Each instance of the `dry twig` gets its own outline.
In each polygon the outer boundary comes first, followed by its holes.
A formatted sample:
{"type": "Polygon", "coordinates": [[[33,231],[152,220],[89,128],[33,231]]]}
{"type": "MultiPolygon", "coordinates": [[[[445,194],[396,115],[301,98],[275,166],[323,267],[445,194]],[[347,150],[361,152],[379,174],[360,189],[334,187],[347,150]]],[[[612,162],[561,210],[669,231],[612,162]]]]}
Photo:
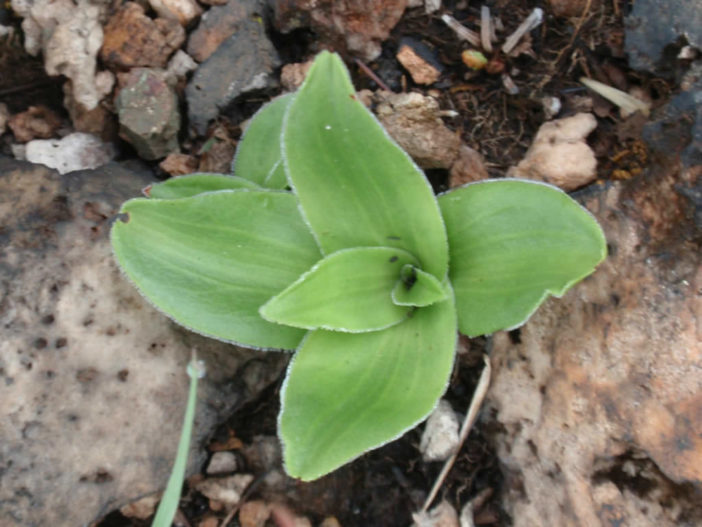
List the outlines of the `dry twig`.
{"type": "Polygon", "coordinates": [[[524,35],[541,24],[543,20],[543,9],[536,7],[531,13],[513,33],[507,38],[502,47],[502,51],[507,55],[511,52],[524,35]]]}
{"type": "Polygon", "coordinates": [[[457,458],[461,448],[467,437],[477,417],[478,412],[487,393],[490,381],[491,373],[491,366],[488,356],[484,355],[484,367],[467,413],[460,431],[458,445],[455,452],[445,463],[433,487],[422,508],[422,512],[426,512],[438,493],[440,488],[457,458]]]}

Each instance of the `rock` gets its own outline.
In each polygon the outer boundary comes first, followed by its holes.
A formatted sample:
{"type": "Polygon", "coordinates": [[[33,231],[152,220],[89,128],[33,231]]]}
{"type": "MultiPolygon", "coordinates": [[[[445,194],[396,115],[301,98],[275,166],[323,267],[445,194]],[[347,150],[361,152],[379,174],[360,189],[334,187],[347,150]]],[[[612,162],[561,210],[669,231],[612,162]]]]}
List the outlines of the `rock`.
{"type": "Polygon", "coordinates": [[[72,81],[74,96],[87,110],[93,109],[106,94],[101,92],[95,84],[96,66],[96,58],[102,44],[103,34],[101,20],[106,10],[107,0],[79,0],[75,3],[71,0],[12,0],[13,9],[23,18],[22,27],[25,34],[25,48],[32,56],[43,50],[45,71],[52,76],[64,75],[72,81]]]}
{"type": "Polygon", "coordinates": [[[702,484],[702,377],[699,373],[702,356],[699,319],[702,307],[699,285],[702,281],[702,227],[693,221],[692,206],[678,195],[680,186],[694,183],[691,172],[680,168],[679,158],[651,168],[649,174],[593,191],[585,203],[604,228],[609,247],[609,257],[594,273],[559,300],[547,301],[520,331],[517,344],[505,331],[494,335],[491,356],[493,375],[485,412],[496,414],[498,455],[508,481],[516,482],[508,487],[502,503],[516,527],[536,525],[628,525],[640,527],[666,527],[702,524],[699,494],[702,484]]]}
{"type": "Polygon", "coordinates": [[[42,105],[37,106],[30,106],[26,111],[16,114],[9,118],[7,124],[14,134],[15,140],[21,143],[25,143],[37,138],[44,139],[52,137],[56,134],[61,125],[61,118],[52,110],[42,105]]]}
{"type": "Polygon", "coordinates": [[[8,120],[10,116],[9,110],[6,104],[0,102],[0,136],[5,132],[8,120]]]}
{"type": "Polygon", "coordinates": [[[342,527],[340,523],[337,518],[333,516],[329,516],[324,519],[319,525],[319,527],[342,527]]]}
{"type": "Polygon", "coordinates": [[[625,50],[629,57],[629,63],[634,69],[663,74],[673,71],[673,64],[667,63],[663,53],[666,46],[674,44],[683,36],[688,44],[697,48],[702,48],[702,12],[696,2],[690,2],[686,0],[637,0],[632,9],[631,13],[624,19],[625,31],[625,50]]]}
{"type": "Polygon", "coordinates": [[[287,91],[295,91],[301,86],[312,64],[312,61],[308,61],[303,63],[295,63],[287,64],[282,67],[280,81],[283,88],[287,91]]]}
{"type": "Polygon", "coordinates": [[[260,0],[229,0],[225,5],[213,7],[206,12],[201,19],[197,28],[190,35],[187,46],[187,51],[197,62],[203,62],[212,55],[219,46],[239,29],[244,21],[251,20],[255,15],[262,16],[264,9],[264,2],[260,0]]]}
{"type": "Polygon", "coordinates": [[[429,511],[425,512],[414,513],[412,516],[414,522],[413,527],[460,527],[457,512],[447,501],[442,501],[441,503],[429,511]]]}
{"type": "Polygon", "coordinates": [[[152,19],[146,15],[142,6],[135,2],[127,2],[110,18],[104,29],[104,41],[100,54],[101,59],[107,64],[114,68],[125,69],[136,67],[151,67],[162,68],[166,66],[169,58],[185,41],[185,30],[177,21],[163,18],[152,19]]]}
{"type": "Polygon", "coordinates": [[[153,515],[160,500],[160,496],[156,494],[155,495],[147,496],[120,508],[120,512],[123,516],[140,520],[146,520],[153,515]]]}
{"type": "Polygon", "coordinates": [[[596,9],[600,6],[598,0],[586,0],[548,0],[549,7],[555,16],[560,17],[578,17],[583,16],[586,8],[592,9],[596,9]]]}
{"type": "Polygon", "coordinates": [[[425,428],[421,438],[420,447],[422,457],[425,462],[440,461],[444,461],[453,454],[458,446],[459,438],[458,439],[459,424],[458,420],[450,404],[442,398],[439,402],[436,408],[430,415],[426,422],[425,428]]]}
{"type": "Polygon", "coordinates": [[[187,25],[202,13],[202,9],[195,0],[149,0],[149,3],[154,10],[161,17],[176,21],[183,26],[187,25]]]}
{"type": "Polygon", "coordinates": [[[154,179],[140,164],[109,164],[94,171],[75,172],[62,176],[47,168],[0,157],[0,194],[5,205],[0,206],[3,242],[0,246],[0,324],[4,331],[0,343],[0,435],[0,524],[4,527],[74,526],[91,524],[109,511],[164,489],[176,451],[188,390],[188,378],[184,370],[194,346],[208,365],[208,376],[200,381],[197,417],[188,472],[198,471],[208,455],[200,449],[219,421],[255,394],[231,381],[249,360],[268,362],[271,382],[277,378],[287,357],[245,350],[186,332],[150,306],[116,268],[108,238],[109,222],[123,201],[136,195],[154,179]]]}
{"type": "Polygon", "coordinates": [[[126,82],[115,101],[120,127],[120,136],[133,145],[141,157],[148,160],[153,160],[165,157],[166,155],[179,149],[178,136],[180,125],[180,116],[178,98],[169,82],[167,73],[163,70],[135,68],[130,71],[126,82]]]}
{"type": "Polygon", "coordinates": [[[401,93],[377,92],[374,99],[377,103],[376,112],[378,118],[390,135],[414,160],[421,167],[425,169],[451,167],[458,155],[461,142],[459,135],[448,129],[441,120],[438,102],[434,98],[415,93],[401,93]]]}
{"type": "Polygon", "coordinates": [[[546,122],[542,124],[524,158],[519,164],[508,171],[508,176],[543,181],[558,186],[567,192],[592,182],[596,177],[597,162],[593,151],[584,140],[598,126],[594,115],[587,113],[579,113],[574,116],[546,122]]]}
{"type": "Polygon", "coordinates": [[[220,452],[215,452],[207,466],[206,470],[206,474],[211,475],[219,475],[229,473],[236,471],[238,465],[236,455],[231,452],[224,451],[220,452]]]}
{"type": "Polygon", "coordinates": [[[275,503],[271,505],[271,515],[276,525],[286,526],[287,527],[313,527],[309,519],[304,517],[298,516],[291,511],[288,507],[280,503],[275,503]]]}
{"type": "Polygon", "coordinates": [[[339,51],[347,51],[367,61],[372,61],[380,55],[382,42],[386,40],[402,16],[406,6],[406,0],[341,0],[333,2],[311,2],[307,0],[272,0],[274,11],[274,24],[279,31],[286,33],[307,26],[319,36],[322,47],[330,47],[339,51]]]}
{"type": "MultiPolygon", "coordinates": [[[[79,132],[89,133],[100,137],[106,141],[116,140],[117,134],[117,126],[115,117],[102,103],[91,110],[87,110],[84,106],[76,101],[73,95],[71,81],[66,81],[63,86],[64,94],[64,106],[68,112],[74,129],[79,132]]],[[[104,76],[106,80],[100,82],[109,82],[114,83],[114,78],[109,71],[99,72],[98,77],[102,78],[104,76]]]]}
{"type": "Polygon", "coordinates": [[[241,500],[242,494],[254,479],[253,475],[245,474],[237,474],[232,476],[221,478],[208,478],[195,485],[195,489],[211,500],[217,501],[225,505],[225,507],[230,508],[238,504],[241,500]]]}
{"type": "Polygon", "coordinates": [[[469,183],[478,181],[489,178],[484,159],[482,155],[477,151],[465,145],[460,145],[458,156],[450,168],[449,177],[449,187],[454,188],[469,183]]]}
{"type": "Polygon", "coordinates": [[[188,73],[197,69],[197,63],[188,54],[181,50],[177,50],[169,62],[167,69],[167,73],[171,76],[177,79],[185,78],[188,73]]]}
{"type": "Polygon", "coordinates": [[[254,500],[252,501],[248,501],[242,505],[239,514],[239,522],[242,527],[264,527],[271,514],[271,508],[269,504],[260,500],[254,500]]]}
{"type": "Polygon", "coordinates": [[[201,64],[195,72],[185,91],[188,105],[188,113],[190,124],[198,134],[204,135],[210,121],[216,118],[218,114],[242,94],[267,87],[272,83],[274,69],[279,65],[279,58],[272,44],[268,39],[262,26],[257,22],[247,20],[242,23],[240,30],[226,40],[208,60],[201,64]]]}
{"type": "Polygon", "coordinates": [[[421,42],[410,38],[403,38],[400,42],[399,49],[396,55],[397,59],[410,74],[414,82],[418,84],[429,85],[435,83],[441,75],[442,69],[432,50],[427,46],[421,42]]]}
{"type": "Polygon", "coordinates": [[[76,132],[59,139],[41,140],[34,140],[27,143],[24,158],[33,163],[42,164],[50,168],[56,169],[60,174],[87,169],[95,169],[110,162],[115,157],[115,150],[113,145],[109,143],[104,143],[97,137],[91,134],[76,132]]]}
{"type": "Polygon", "coordinates": [[[170,153],[166,157],[159,165],[162,170],[172,176],[176,176],[188,174],[197,171],[198,165],[198,160],[194,156],[178,153],[170,153]]]}

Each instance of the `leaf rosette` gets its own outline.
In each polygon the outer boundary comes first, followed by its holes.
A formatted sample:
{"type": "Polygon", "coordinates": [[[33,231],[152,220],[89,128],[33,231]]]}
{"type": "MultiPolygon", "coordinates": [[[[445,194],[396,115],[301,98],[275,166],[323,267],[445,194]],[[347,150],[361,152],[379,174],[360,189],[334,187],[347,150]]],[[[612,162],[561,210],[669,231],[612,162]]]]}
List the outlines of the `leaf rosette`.
{"type": "Polygon", "coordinates": [[[367,451],[395,439],[427,417],[445,391],[453,365],[458,330],[471,337],[521,325],[549,294],[558,296],[591,272],[605,256],[604,234],[591,215],[561,191],[547,185],[517,180],[492,180],[465,186],[436,197],[423,173],[356,97],[349,75],[339,56],[325,52],[319,54],[299,91],[274,100],[255,115],[238,148],[232,175],[198,174],[175,178],[149,188],[150,199],[132,199],[122,207],[123,221],[114,222],[112,240],[117,260],[126,274],[155,306],[184,326],[208,336],[255,348],[295,350],[282,390],[279,430],[287,473],[306,481],[320,477],[367,451]]]}

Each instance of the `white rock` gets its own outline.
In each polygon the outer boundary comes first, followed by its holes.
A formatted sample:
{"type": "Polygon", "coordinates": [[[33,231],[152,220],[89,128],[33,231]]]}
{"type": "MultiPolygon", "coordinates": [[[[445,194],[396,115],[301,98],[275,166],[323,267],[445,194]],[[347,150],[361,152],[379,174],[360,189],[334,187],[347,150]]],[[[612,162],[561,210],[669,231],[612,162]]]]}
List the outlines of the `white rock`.
{"type": "Polygon", "coordinates": [[[442,2],[441,0],[425,0],[424,5],[425,3],[425,12],[429,14],[439,10],[441,8],[442,2]]]}
{"type": "Polygon", "coordinates": [[[427,512],[421,512],[413,514],[414,527],[459,527],[459,520],[456,510],[446,501],[442,501],[441,503],[431,510],[427,512]]]}
{"type": "Polygon", "coordinates": [[[196,70],[198,64],[192,57],[182,50],[177,50],[170,60],[167,67],[167,73],[171,76],[177,78],[183,78],[191,71],[196,70]]]}
{"type": "Polygon", "coordinates": [[[437,407],[427,420],[425,428],[421,438],[420,449],[424,461],[443,461],[453,454],[458,445],[458,437],[459,425],[458,420],[448,401],[441,399],[437,407]]]}
{"type": "Polygon", "coordinates": [[[472,502],[468,502],[461,510],[460,517],[459,516],[460,527],[475,527],[473,506],[472,502]]]}
{"type": "Polygon", "coordinates": [[[44,65],[47,73],[52,76],[63,75],[71,79],[76,100],[88,110],[95,108],[100,100],[102,95],[96,85],[96,57],[103,41],[103,34],[101,21],[110,0],[79,0],[75,3],[71,0],[12,0],[13,10],[23,18],[22,27],[24,35],[25,50],[32,55],[36,55],[42,50],[44,54],[44,65]]]}
{"type": "Polygon", "coordinates": [[[215,475],[229,473],[236,471],[237,467],[237,460],[236,455],[231,452],[223,451],[214,453],[207,467],[206,472],[209,475],[215,475]]]}
{"type": "Polygon", "coordinates": [[[149,0],[149,4],[161,17],[175,20],[184,26],[202,13],[202,10],[195,0],[149,0]]]}
{"type": "Polygon", "coordinates": [[[61,174],[79,170],[96,168],[105,164],[114,158],[115,152],[112,144],[104,143],[95,135],[76,132],[61,139],[35,140],[28,142],[25,149],[24,158],[30,162],[39,163],[55,169],[61,174]]]}
{"type": "Polygon", "coordinates": [[[596,118],[591,113],[580,113],[573,116],[544,123],[540,128],[524,159],[515,167],[509,169],[508,176],[543,181],[558,186],[567,192],[592,182],[596,177],[597,162],[593,151],[584,140],[597,126],[596,118]]]}
{"type": "Polygon", "coordinates": [[[232,476],[223,478],[208,478],[196,485],[196,489],[208,498],[222,503],[228,506],[236,506],[241,500],[241,496],[254,478],[251,474],[237,474],[232,476]]]}

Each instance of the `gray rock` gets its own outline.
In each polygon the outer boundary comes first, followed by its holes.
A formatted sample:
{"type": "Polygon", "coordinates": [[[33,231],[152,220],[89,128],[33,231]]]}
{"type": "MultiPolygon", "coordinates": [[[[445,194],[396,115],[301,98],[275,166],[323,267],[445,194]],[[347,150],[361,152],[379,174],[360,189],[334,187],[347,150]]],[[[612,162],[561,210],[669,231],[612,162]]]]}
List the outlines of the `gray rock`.
{"type": "Polygon", "coordinates": [[[637,0],[634,4],[631,14],[625,19],[625,50],[629,55],[629,63],[635,69],[659,73],[663,71],[672,69],[672,65],[661,64],[664,49],[667,45],[672,44],[680,37],[685,37],[690,45],[702,49],[702,12],[699,2],[687,0],[637,0]]]}
{"type": "Polygon", "coordinates": [[[238,466],[236,455],[234,453],[226,451],[219,452],[215,452],[207,466],[206,473],[209,475],[217,475],[229,473],[236,471],[238,466]]]}
{"type": "Polygon", "coordinates": [[[124,199],[134,196],[153,178],[141,165],[108,164],[97,171],[75,172],[61,176],[54,170],[0,156],[0,313],[0,510],[0,523],[3,527],[66,526],[88,525],[111,510],[165,488],[176,450],[189,386],[185,368],[193,345],[207,364],[208,375],[201,381],[194,437],[190,461],[190,473],[202,466],[207,454],[199,448],[220,419],[279,375],[284,355],[250,351],[194,335],[176,326],[145,302],[115,266],[108,238],[109,221],[124,199]],[[268,375],[256,386],[237,381],[251,360],[269,363],[268,375]]]}
{"type": "Polygon", "coordinates": [[[178,134],[180,127],[180,115],[177,96],[169,81],[169,74],[161,69],[135,68],[130,71],[126,84],[120,92],[115,102],[120,125],[120,136],[133,145],[142,159],[153,160],[163,158],[169,153],[179,151],[178,134]]]}
{"type": "Polygon", "coordinates": [[[241,95],[251,91],[268,87],[272,83],[274,69],[281,64],[276,51],[266,35],[263,26],[257,22],[245,20],[237,32],[222,43],[210,57],[198,67],[186,89],[186,95],[190,125],[201,135],[205,133],[209,122],[241,95]]]}

